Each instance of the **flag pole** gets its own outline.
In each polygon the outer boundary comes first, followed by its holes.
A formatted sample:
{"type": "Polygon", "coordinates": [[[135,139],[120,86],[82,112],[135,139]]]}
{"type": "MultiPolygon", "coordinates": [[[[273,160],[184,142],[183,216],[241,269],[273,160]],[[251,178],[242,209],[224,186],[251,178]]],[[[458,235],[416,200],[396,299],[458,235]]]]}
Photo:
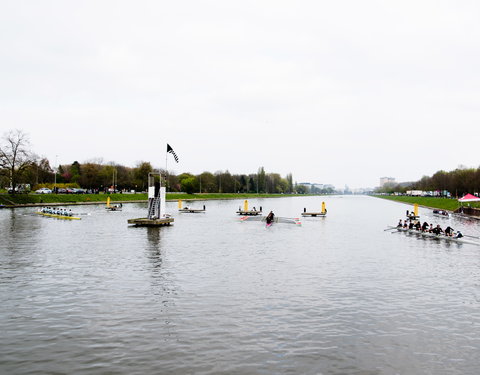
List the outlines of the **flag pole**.
{"type": "Polygon", "coordinates": [[[165,165],[166,165],[165,170],[165,178],[166,192],[168,189],[168,151],[166,152],[165,165]]]}

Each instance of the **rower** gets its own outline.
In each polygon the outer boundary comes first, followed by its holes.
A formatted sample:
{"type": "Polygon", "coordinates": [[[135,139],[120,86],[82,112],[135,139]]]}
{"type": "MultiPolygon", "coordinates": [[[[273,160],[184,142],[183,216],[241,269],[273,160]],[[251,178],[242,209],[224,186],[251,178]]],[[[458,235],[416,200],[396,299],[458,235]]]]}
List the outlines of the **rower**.
{"type": "Polygon", "coordinates": [[[401,228],[403,226],[402,221],[400,218],[398,225],[397,224],[397,228],[401,228]]]}
{"type": "Polygon", "coordinates": [[[453,236],[453,231],[454,233],[453,227],[452,229],[449,225],[445,230],[445,235],[451,237],[453,236]]]}
{"type": "Polygon", "coordinates": [[[422,232],[426,232],[428,229],[428,223],[425,221],[423,224],[421,230],[422,228],[422,232]]]}
{"type": "Polygon", "coordinates": [[[269,224],[273,221],[274,217],[274,215],[273,211],[269,211],[271,212],[267,215],[266,219],[266,223],[269,224]]]}
{"type": "Polygon", "coordinates": [[[419,221],[417,221],[414,226],[416,227],[414,228],[418,231],[422,230],[421,229],[421,225],[419,221]]]}
{"type": "Polygon", "coordinates": [[[437,235],[441,235],[439,234],[443,233],[443,231],[439,224],[437,224],[437,226],[433,229],[433,233],[437,235]]]}
{"type": "Polygon", "coordinates": [[[455,237],[456,238],[462,238],[463,236],[461,232],[459,231],[458,231],[455,237]]]}

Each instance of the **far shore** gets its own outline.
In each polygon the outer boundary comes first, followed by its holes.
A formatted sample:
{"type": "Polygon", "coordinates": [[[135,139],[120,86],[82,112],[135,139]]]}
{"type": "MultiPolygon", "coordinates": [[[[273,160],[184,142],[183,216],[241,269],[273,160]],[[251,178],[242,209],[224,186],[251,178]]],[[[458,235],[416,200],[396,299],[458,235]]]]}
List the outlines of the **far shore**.
{"type": "MultiPolygon", "coordinates": [[[[125,203],[144,203],[148,202],[148,197],[146,193],[122,194],[115,194],[17,194],[13,195],[7,194],[0,194],[0,205],[6,208],[35,207],[50,206],[94,205],[106,204],[107,198],[110,198],[110,203],[114,204],[125,203]]],[[[310,196],[312,195],[296,194],[252,194],[248,193],[244,194],[240,193],[236,194],[228,193],[201,193],[195,194],[167,193],[166,200],[170,202],[181,200],[185,201],[202,200],[223,200],[246,199],[252,199],[273,198],[310,196]]]]}
{"type": "Polygon", "coordinates": [[[425,197],[385,195],[373,195],[374,197],[379,198],[385,199],[393,201],[406,204],[417,204],[421,207],[427,208],[438,209],[448,211],[452,213],[457,211],[460,207],[464,207],[466,212],[462,215],[477,219],[480,217],[476,214],[480,212],[479,210],[480,206],[479,202],[475,202],[463,204],[459,203],[457,199],[451,198],[429,197],[425,197]],[[472,214],[467,214],[468,211],[472,214]]]}

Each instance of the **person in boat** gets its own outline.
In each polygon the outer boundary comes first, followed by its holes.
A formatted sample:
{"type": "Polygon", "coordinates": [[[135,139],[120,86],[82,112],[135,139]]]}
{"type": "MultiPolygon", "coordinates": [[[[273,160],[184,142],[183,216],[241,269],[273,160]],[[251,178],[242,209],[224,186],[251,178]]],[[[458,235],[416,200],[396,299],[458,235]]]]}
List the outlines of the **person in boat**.
{"type": "Polygon", "coordinates": [[[425,221],[422,226],[421,228],[422,232],[424,232],[428,231],[429,226],[427,222],[425,221]]]}
{"type": "Polygon", "coordinates": [[[443,233],[444,232],[442,228],[441,228],[439,224],[433,229],[433,231],[432,232],[437,235],[439,235],[443,233]]]}
{"type": "Polygon", "coordinates": [[[266,218],[266,222],[267,224],[271,224],[272,223],[274,219],[274,215],[273,211],[269,211],[271,212],[268,214],[266,218]]]}
{"type": "Polygon", "coordinates": [[[398,225],[397,223],[397,228],[402,228],[403,227],[402,220],[403,219],[400,219],[398,225]]]}
{"type": "Polygon", "coordinates": [[[409,228],[410,230],[414,228],[414,222],[412,221],[411,220],[408,226],[408,230],[409,228]]]}
{"type": "Polygon", "coordinates": [[[463,236],[463,235],[459,230],[455,236],[455,238],[462,238],[463,236]]]}
{"type": "Polygon", "coordinates": [[[254,211],[256,211],[256,207],[254,205],[253,210],[254,211]]]}
{"type": "Polygon", "coordinates": [[[452,237],[454,232],[454,229],[449,226],[447,226],[447,228],[445,230],[445,235],[449,237],[452,237]]]}
{"type": "Polygon", "coordinates": [[[407,220],[404,220],[403,224],[403,228],[406,229],[408,228],[407,220]]]}
{"type": "Polygon", "coordinates": [[[417,231],[420,231],[421,229],[421,225],[419,221],[417,221],[414,226],[417,231]]]}

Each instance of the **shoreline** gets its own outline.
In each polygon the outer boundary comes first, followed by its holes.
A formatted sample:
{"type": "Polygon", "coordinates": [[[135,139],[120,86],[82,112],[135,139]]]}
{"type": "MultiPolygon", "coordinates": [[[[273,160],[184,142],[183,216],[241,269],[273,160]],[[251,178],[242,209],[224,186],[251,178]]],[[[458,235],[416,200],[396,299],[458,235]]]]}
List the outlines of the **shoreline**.
{"type": "Polygon", "coordinates": [[[392,196],[370,195],[373,197],[387,200],[408,205],[418,204],[419,207],[430,209],[437,209],[447,211],[453,215],[459,217],[471,219],[480,220],[479,216],[465,214],[456,212],[461,206],[456,200],[445,198],[437,198],[415,197],[396,196],[392,196]],[[452,204],[444,204],[446,203],[450,203],[452,202],[456,202],[456,208],[452,209],[452,204]],[[440,203],[432,206],[432,202],[440,203]],[[431,204],[424,204],[429,203],[431,204]]]}
{"type": "MultiPolygon", "coordinates": [[[[215,194],[205,194],[205,196],[195,195],[186,195],[182,198],[182,194],[178,194],[174,193],[174,198],[167,195],[166,202],[174,202],[181,200],[186,202],[191,201],[214,200],[228,200],[251,199],[279,198],[292,197],[321,196],[329,196],[327,195],[293,194],[275,194],[255,195],[257,194],[247,195],[239,194],[237,197],[232,194],[224,194],[228,196],[221,197],[221,193],[215,194]]],[[[103,199],[98,199],[94,201],[69,201],[37,202],[15,203],[6,198],[0,200],[0,208],[8,208],[12,209],[17,208],[31,207],[62,206],[98,205],[105,205],[107,198],[112,196],[105,194],[100,195],[103,199]],[[15,204],[2,204],[1,202],[6,200],[15,204]]],[[[141,199],[130,200],[126,199],[125,200],[111,199],[110,204],[131,203],[148,203],[148,199],[141,198],[141,199]]],[[[71,197],[71,196],[62,195],[60,198],[71,197]]],[[[39,197],[42,201],[42,196],[34,195],[34,197],[39,197]]],[[[84,196],[81,198],[90,198],[84,196]]]]}

